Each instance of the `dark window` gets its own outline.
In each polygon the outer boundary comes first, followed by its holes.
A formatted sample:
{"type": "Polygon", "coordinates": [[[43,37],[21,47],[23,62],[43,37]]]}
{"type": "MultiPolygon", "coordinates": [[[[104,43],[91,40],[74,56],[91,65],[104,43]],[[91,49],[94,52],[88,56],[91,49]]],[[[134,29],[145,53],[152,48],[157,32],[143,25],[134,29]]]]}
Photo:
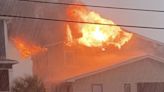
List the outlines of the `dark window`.
{"type": "Polygon", "coordinates": [[[0,70],[0,91],[9,91],[9,77],[8,70],[0,70]]]}
{"type": "Polygon", "coordinates": [[[124,92],[131,92],[131,85],[129,83],[125,83],[127,84],[124,84],[124,92]]]}
{"type": "Polygon", "coordinates": [[[151,82],[153,83],[149,82],[151,83],[137,83],[137,92],[164,92],[164,82],[151,82]]]}
{"type": "Polygon", "coordinates": [[[5,39],[4,26],[4,21],[2,20],[0,20],[0,59],[5,58],[6,57],[5,46],[5,39]]]}
{"type": "Polygon", "coordinates": [[[101,84],[92,84],[92,92],[103,92],[103,85],[101,84]]]}

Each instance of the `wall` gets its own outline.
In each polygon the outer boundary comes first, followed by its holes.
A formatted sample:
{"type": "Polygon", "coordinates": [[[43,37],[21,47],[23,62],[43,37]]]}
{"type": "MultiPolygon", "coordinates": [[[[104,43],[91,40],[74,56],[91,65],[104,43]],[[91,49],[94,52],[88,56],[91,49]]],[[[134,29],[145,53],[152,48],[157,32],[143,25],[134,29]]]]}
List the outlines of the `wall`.
{"type": "Polygon", "coordinates": [[[92,92],[91,87],[92,84],[103,84],[103,92],[124,92],[124,84],[126,83],[130,83],[131,85],[132,91],[130,92],[137,92],[136,89],[136,83],[141,82],[164,82],[164,72],[163,74],[164,68],[164,64],[157,61],[155,61],[151,59],[143,59],[142,62],[136,62],[131,64],[125,65],[115,69],[110,70],[94,75],[84,78],[78,80],[73,83],[73,92],[92,92]]]}

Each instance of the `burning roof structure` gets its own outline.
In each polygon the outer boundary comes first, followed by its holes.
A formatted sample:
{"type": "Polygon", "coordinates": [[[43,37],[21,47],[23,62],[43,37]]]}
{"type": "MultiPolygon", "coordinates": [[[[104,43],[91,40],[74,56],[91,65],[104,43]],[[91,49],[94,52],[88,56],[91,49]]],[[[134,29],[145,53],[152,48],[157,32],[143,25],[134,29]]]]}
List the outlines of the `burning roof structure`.
{"type": "Polygon", "coordinates": [[[131,39],[132,35],[131,33],[125,32],[118,26],[111,26],[116,24],[110,20],[102,18],[101,16],[93,11],[90,10],[83,6],[76,6],[70,5],[67,10],[67,14],[69,18],[70,19],[74,21],[78,21],[83,22],[85,23],[69,23],[67,26],[67,34],[68,40],[69,45],[78,43],[79,44],[89,47],[97,47],[102,48],[109,45],[112,45],[118,48],[122,48],[120,47],[122,46],[131,39]],[[107,25],[102,25],[105,24],[107,25]],[[91,24],[92,23],[94,24],[91,24]]]}
{"type": "Polygon", "coordinates": [[[65,27],[66,37],[66,43],[61,43],[54,46],[48,48],[48,50],[46,54],[41,54],[36,57],[33,57],[34,63],[34,73],[38,75],[48,83],[56,85],[56,83],[59,83],[69,78],[97,70],[103,68],[107,66],[112,66],[126,61],[127,60],[137,57],[142,56],[149,54],[156,55],[161,55],[159,49],[160,46],[164,45],[161,43],[142,36],[128,31],[117,26],[103,25],[99,25],[102,23],[111,24],[115,24],[115,23],[107,19],[102,18],[100,15],[92,11],[87,10],[85,7],[78,7],[70,6],[68,9],[67,14],[68,12],[68,18],[75,21],[79,21],[93,23],[98,23],[100,24],[74,23],[67,23],[65,27]]]}
{"type": "Polygon", "coordinates": [[[11,38],[16,38],[13,40],[17,47],[20,47],[24,49],[17,48],[22,52],[22,51],[26,50],[25,56],[30,55],[33,61],[33,73],[43,79],[47,86],[61,82],[72,77],[76,76],[109,66],[115,65],[132,58],[149,54],[157,55],[163,57],[162,51],[164,47],[162,43],[155,41],[134,33],[132,33],[118,26],[111,26],[117,24],[108,19],[103,18],[101,15],[93,11],[89,10],[85,7],[73,7],[73,6],[61,8],[61,6],[57,6],[55,9],[54,6],[48,6],[41,4],[28,4],[24,2],[20,2],[9,0],[5,0],[5,3],[0,2],[0,4],[7,4],[11,7],[13,4],[14,10],[7,10],[10,12],[6,12],[5,9],[10,9],[2,6],[1,11],[5,11],[2,13],[9,14],[19,14],[25,16],[44,17],[55,18],[53,17],[72,19],[70,20],[79,21],[93,23],[100,23],[98,24],[71,23],[56,22],[37,20],[21,19],[13,18],[8,25],[9,29],[9,34],[11,38]],[[65,41],[51,46],[49,44],[55,43],[61,41],[65,41]],[[98,25],[100,24],[112,24],[110,25],[98,25]],[[22,8],[17,6],[22,5],[22,8]],[[24,39],[17,39],[22,38],[24,39]]]}

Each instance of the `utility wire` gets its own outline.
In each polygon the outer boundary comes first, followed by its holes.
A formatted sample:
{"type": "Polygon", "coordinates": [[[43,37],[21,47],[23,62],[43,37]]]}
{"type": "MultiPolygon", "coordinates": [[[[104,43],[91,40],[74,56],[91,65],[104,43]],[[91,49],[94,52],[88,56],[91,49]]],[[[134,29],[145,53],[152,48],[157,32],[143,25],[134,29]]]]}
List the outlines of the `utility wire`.
{"type": "Polygon", "coordinates": [[[108,6],[101,6],[93,5],[79,4],[63,3],[55,2],[42,1],[34,0],[18,0],[20,1],[31,2],[40,3],[51,4],[64,5],[68,5],[81,6],[91,7],[102,8],[112,9],[125,10],[139,11],[152,12],[164,12],[164,10],[157,10],[149,9],[151,10],[147,9],[143,9],[129,8],[116,7],[108,6]]]}
{"type": "Polygon", "coordinates": [[[24,16],[14,15],[10,15],[0,14],[0,16],[4,17],[17,18],[29,19],[38,20],[53,21],[64,22],[75,23],[88,24],[103,25],[114,26],[127,27],[136,28],[151,29],[156,29],[163,30],[164,28],[160,27],[154,27],[140,26],[131,25],[127,25],[117,24],[119,25],[115,24],[112,24],[98,23],[87,22],[77,21],[68,20],[58,19],[44,18],[34,17],[24,16]]]}

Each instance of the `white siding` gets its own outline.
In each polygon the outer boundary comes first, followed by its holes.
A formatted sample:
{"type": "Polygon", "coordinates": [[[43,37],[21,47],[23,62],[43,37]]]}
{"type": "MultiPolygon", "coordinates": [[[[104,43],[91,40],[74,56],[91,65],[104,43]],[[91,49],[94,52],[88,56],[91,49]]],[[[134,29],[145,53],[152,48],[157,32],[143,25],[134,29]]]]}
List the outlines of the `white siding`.
{"type": "Polygon", "coordinates": [[[140,61],[134,63],[122,66],[118,68],[106,71],[101,73],[77,80],[73,83],[73,92],[92,92],[91,85],[94,84],[103,84],[103,92],[123,92],[124,90],[124,84],[126,83],[130,83],[131,85],[131,92],[136,92],[136,83],[141,82],[164,82],[164,64],[157,61],[155,61],[151,59],[143,59],[141,63],[140,61]]]}

